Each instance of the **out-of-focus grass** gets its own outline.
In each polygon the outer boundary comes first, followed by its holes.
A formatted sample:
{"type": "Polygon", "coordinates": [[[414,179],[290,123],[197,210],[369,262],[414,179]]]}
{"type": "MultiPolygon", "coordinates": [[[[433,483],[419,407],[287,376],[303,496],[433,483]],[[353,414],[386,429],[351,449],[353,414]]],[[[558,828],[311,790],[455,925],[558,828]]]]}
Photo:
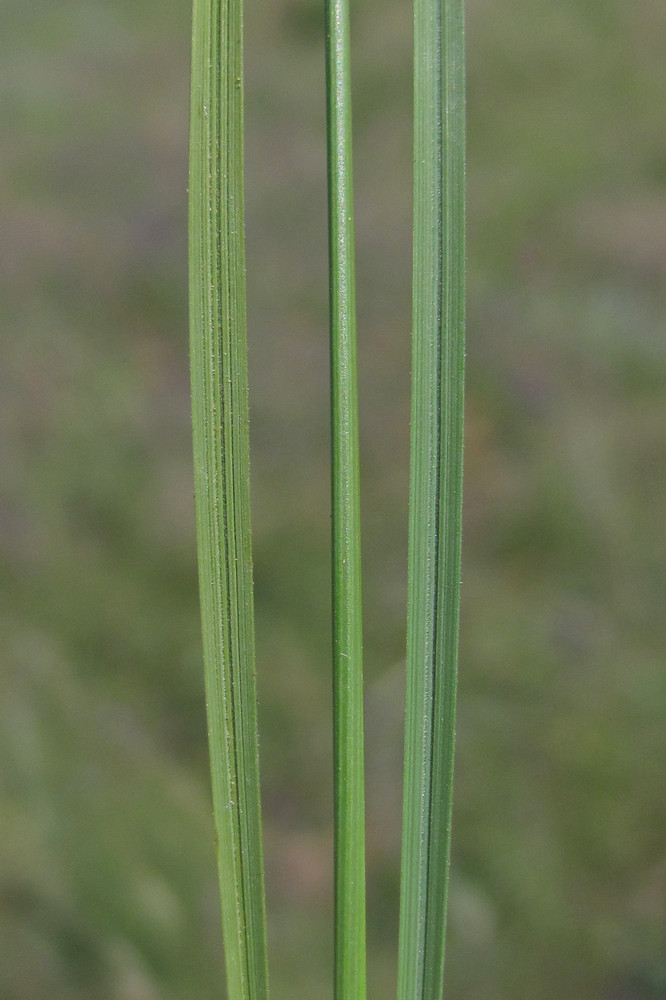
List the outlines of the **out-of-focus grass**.
{"type": "MultiPolygon", "coordinates": [[[[448,987],[459,998],[664,998],[663,928],[666,918],[664,601],[666,466],[663,91],[666,18],[659,4],[470,1],[468,6],[470,275],[463,618],[448,987]]],[[[221,963],[207,773],[194,549],[186,337],[185,228],[189,8],[142,3],[5,3],[0,12],[0,195],[4,208],[0,268],[2,435],[0,550],[3,583],[0,787],[0,995],[9,998],[186,998],[217,993],[221,963]]],[[[268,876],[269,938],[275,997],[329,995],[331,914],[328,456],[324,92],[321,11],[308,0],[247,9],[248,242],[258,659],[268,876]]],[[[370,994],[394,995],[404,630],[409,363],[411,42],[408,8],[363,0],[354,19],[355,126],[367,689],[370,994]]]]}

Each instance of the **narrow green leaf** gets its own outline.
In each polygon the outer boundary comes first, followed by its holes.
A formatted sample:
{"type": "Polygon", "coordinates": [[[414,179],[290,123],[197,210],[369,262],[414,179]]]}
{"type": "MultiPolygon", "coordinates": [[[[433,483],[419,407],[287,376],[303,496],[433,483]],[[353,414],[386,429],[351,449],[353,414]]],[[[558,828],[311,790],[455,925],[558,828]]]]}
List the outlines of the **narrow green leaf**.
{"type": "Polygon", "coordinates": [[[334,695],[335,961],[334,987],[336,1000],[364,1000],[366,987],[365,932],[365,850],[361,582],[356,341],[349,32],[348,0],[326,0],[326,35],[329,228],[332,448],[333,662],[334,695]]]}
{"type": "Polygon", "coordinates": [[[195,480],[200,589],[212,787],[229,1000],[266,1000],[267,972],[263,864],[258,768],[250,518],[245,277],[244,246],[242,0],[194,0],[193,25],[189,201],[191,367],[195,480]]]}
{"type": "Polygon", "coordinates": [[[410,538],[406,724],[398,1000],[438,1000],[442,996],[451,824],[459,612],[463,434],[465,251],[464,211],[465,123],[464,100],[464,0],[415,0],[415,130],[412,424],[410,499],[410,538]]]}

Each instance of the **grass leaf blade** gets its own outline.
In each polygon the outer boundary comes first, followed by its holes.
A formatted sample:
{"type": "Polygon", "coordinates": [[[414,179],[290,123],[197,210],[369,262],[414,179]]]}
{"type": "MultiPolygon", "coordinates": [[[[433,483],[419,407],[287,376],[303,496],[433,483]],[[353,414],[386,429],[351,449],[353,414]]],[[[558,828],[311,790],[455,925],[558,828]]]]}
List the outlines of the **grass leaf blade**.
{"type": "Polygon", "coordinates": [[[415,119],[413,348],[408,651],[398,1000],[438,1000],[442,994],[450,845],[459,616],[464,376],[465,249],[464,208],[464,0],[415,0],[415,119]]]}
{"type": "Polygon", "coordinates": [[[332,515],[333,599],[335,903],[334,990],[335,1000],[364,1000],[366,988],[365,927],[365,849],[362,648],[358,425],[352,166],[352,147],[348,0],[326,0],[326,33],[330,302],[331,369],[332,515]]]}
{"type": "Polygon", "coordinates": [[[249,491],[249,452],[243,194],[242,0],[194,0],[192,63],[189,224],[191,364],[197,536],[210,758],[229,1000],[266,1000],[268,994],[263,863],[258,766],[249,491]]]}

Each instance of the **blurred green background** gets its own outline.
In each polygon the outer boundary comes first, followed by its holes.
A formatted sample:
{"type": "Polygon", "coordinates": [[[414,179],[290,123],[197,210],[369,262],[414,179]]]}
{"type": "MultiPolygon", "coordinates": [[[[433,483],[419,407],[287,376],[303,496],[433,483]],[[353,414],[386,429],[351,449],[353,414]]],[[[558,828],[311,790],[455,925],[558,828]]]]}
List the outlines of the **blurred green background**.
{"type": "MultiPolygon", "coordinates": [[[[666,132],[666,7],[656,0],[469,0],[469,298],[466,505],[459,731],[447,985],[455,1000],[663,1000],[666,996],[666,532],[666,132]]],[[[1,399],[0,998],[8,1000],[185,1000],[224,996],[208,777],[196,579],[190,442],[186,288],[186,161],[190,11],[186,1],[4,0],[0,9],[1,399]]],[[[331,790],[326,238],[322,8],[315,0],[246,5],[247,227],[258,664],[271,969],[274,999],[331,997],[331,790]]],[[[410,329],[411,14],[407,2],[357,0],[353,15],[366,632],[370,996],[386,1000],[394,995],[400,810],[410,329]]]]}

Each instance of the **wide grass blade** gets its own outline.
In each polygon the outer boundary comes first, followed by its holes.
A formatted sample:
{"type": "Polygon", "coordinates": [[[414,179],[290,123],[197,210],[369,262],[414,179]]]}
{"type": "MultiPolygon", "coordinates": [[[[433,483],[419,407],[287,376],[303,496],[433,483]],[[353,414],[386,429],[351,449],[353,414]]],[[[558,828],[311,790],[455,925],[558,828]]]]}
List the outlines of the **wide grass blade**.
{"type": "Polygon", "coordinates": [[[229,1000],[264,1000],[268,997],[263,864],[258,768],[250,518],[243,178],[242,0],[194,0],[190,156],[190,326],[195,482],[201,606],[211,771],[228,991],[229,1000]]]}
{"type": "Polygon", "coordinates": [[[366,987],[365,931],[365,846],[362,651],[358,423],[352,173],[349,32],[348,0],[326,0],[326,34],[330,295],[332,446],[332,493],[334,740],[335,963],[334,988],[336,1000],[364,1000],[366,987]]]}
{"type": "Polygon", "coordinates": [[[398,1000],[437,1000],[442,996],[451,825],[460,579],[463,435],[465,270],[464,191],[464,0],[415,0],[415,129],[412,423],[411,451],[407,687],[398,1000]]]}

